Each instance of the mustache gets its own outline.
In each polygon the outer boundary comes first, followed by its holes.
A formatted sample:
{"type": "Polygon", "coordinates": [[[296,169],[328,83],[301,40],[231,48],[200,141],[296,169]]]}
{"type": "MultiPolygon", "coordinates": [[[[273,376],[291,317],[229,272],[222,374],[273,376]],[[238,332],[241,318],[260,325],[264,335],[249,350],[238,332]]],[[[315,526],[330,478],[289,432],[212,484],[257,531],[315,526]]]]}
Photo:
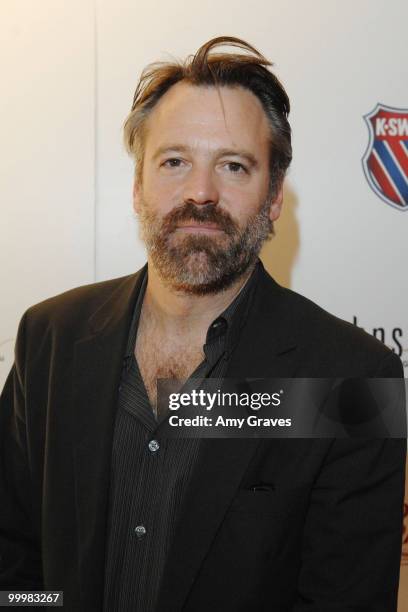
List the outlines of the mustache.
{"type": "Polygon", "coordinates": [[[236,234],[239,231],[236,223],[228,213],[217,206],[213,204],[202,205],[198,205],[188,202],[167,213],[163,220],[163,228],[167,234],[175,231],[177,227],[181,222],[185,223],[191,221],[198,223],[210,222],[216,225],[228,235],[236,234]]]}

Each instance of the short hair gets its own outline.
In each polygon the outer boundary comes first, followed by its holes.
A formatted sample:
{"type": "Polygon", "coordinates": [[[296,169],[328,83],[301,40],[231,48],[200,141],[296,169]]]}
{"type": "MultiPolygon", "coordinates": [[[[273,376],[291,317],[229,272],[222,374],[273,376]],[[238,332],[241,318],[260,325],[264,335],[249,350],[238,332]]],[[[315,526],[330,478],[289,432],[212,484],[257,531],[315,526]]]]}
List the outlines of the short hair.
{"type": "Polygon", "coordinates": [[[126,150],[135,159],[135,176],[142,177],[146,120],[158,101],[172,86],[181,81],[198,86],[224,86],[231,87],[240,86],[249,90],[259,99],[267,116],[271,131],[269,160],[270,172],[270,196],[276,195],[292,159],[291,130],[288,120],[290,104],[286,91],[278,79],[267,67],[274,65],[251,45],[243,40],[235,37],[222,36],[210,40],[200,47],[196,53],[187,57],[185,61],[156,62],[148,65],[143,71],[135,91],[131,110],[124,123],[124,142],[126,150]],[[213,49],[222,45],[227,45],[242,48],[247,53],[213,53],[213,49]]]}

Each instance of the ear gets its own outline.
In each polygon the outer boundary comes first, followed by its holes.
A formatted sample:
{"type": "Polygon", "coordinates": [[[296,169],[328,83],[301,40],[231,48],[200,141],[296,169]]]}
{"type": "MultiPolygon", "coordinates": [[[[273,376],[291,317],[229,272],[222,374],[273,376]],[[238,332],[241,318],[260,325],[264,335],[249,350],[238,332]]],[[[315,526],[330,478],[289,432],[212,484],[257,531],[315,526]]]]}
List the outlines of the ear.
{"type": "Polygon", "coordinates": [[[141,192],[141,188],[139,180],[135,177],[133,187],[133,208],[136,214],[139,214],[140,210],[141,192]]]}
{"type": "Polygon", "coordinates": [[[280,216],[283,202],[283,181],[274,199],[271,203],[270,209],[269,216],[272,222],[276,221],[279,217],[280,216]]]}

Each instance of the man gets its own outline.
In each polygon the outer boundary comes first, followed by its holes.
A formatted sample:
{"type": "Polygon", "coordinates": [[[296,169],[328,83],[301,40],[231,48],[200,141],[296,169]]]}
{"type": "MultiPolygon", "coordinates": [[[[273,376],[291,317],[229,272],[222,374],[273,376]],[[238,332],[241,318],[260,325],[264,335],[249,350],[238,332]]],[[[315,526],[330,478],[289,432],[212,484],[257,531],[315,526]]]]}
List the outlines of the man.
{"type": "Polygon", "coordinates": [[[290,440],[240,439],[169,439],[161,436],[161,425],[168,417],[157,407],[156,382],[157,378],[336,377],[401,377],[399,358],[369,335],[333,317],[308,300],[274,283],[257,257],[281,211],[283,178],[291,159],[288,97],[263,56],[240,39],[223,37],[206,42],[186,63],[151,65],[141,77],[125,127],[125,142],[135,161],[134,205],[148,253],[148,264],[136,274],[72,290],[30,308],[20,322],[14,364],[1,398],[1,588],[63,589],[65,610],[190,612],[263,610],[303,612],[396,611],[401,543],[405,453],[405,440],[294,439],[290,440]],[[242,48],[238,53],[213,53],[218,45],[227,43],[242,48]]]}

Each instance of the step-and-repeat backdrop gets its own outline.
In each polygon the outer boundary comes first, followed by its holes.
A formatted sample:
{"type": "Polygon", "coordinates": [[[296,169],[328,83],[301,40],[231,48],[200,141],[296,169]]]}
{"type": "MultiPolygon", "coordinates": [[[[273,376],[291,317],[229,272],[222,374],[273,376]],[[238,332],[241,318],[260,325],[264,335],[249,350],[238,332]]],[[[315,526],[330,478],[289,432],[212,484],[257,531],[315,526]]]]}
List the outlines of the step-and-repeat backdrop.
{"type": "MultiPolygon", "coordinates": [[[[0,45],[2,92],[0,97],[1,155],[0,188],[1,205],[0,248],[1,315],[0,320],[0,387],[10,369],[17,324],[27,306],[71,287],[132,272],[142,265],[145,257],[131,207],[132,167],[121,144],[121,125],[129,109],[140,70],[149,62],[192,53],[205,41],[217,35],[234,35],[246,39],[271,59],[291,98],[294,160],[286,182],[284,213],[276,225],[277,235],[262,253],[263,260],[276,279],[380,339],[401,357],[408,373],[408,289],[406,280],[408,209],[408,72],[406,30],[408,5],[404,0],[314,1],[255,0],[247,5],[231,0],[182,0],[147,2],[100,0],[45,0],[34,4],[29,0],[3,0],[0,7],[2,34],[0,45]]],[[[402,558],[399,612],[408,611],[408,571],[402,558]]]]}

